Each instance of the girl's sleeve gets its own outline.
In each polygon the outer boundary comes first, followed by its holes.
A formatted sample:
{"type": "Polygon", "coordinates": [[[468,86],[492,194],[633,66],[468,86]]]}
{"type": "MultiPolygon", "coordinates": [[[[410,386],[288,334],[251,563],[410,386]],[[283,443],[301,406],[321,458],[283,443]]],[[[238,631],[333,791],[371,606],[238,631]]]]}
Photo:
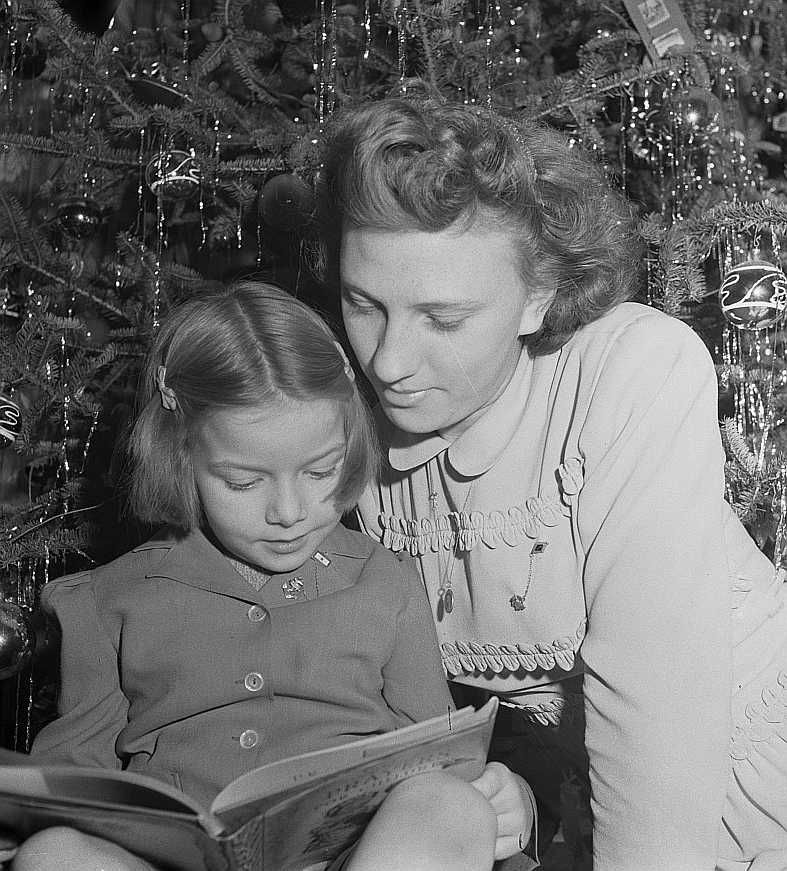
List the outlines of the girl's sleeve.
{"type": "Polygon", "coordinates": [[[32,752],[40,761],[112,768],[118,768],[122,765],[115,751],[116,738],[127,723],[128,702],[120,687],[118,664],[118,640],[111,638],[99,616],[91,574],[87,573],[50,582],[44,589],[42,603],[44,609],[56,617],[61,630],[58,718],[41,730],[34,742],[32,752]]]}
{"type": "Polygon", "coordinates": [[[396,633],[392,656],[383,668],[384,694],[387,704],[402,720],[400,726],[430,718],[454,708],[443,669],[434,625],[427,598],[414,561],[407,555],[396,555],[396,562],[404,601],[396,619],[396,633]]]}
{"type": "Polygon", "coordinates": [[[589,754],[594,822],[594,871],[713,871],[729,770],[731,666],[731,602],[723,530],[723,456],[717,420],[717,383],[710,357],[701,341],[683,323],[658,316],[639,319],[613,341],[595,384],[577,446],[585,468],[585,482],[577,498],[576,531],[585,554],[584,581],[589,627],[581,651],[585,666],[586,742],[589,754]]]}

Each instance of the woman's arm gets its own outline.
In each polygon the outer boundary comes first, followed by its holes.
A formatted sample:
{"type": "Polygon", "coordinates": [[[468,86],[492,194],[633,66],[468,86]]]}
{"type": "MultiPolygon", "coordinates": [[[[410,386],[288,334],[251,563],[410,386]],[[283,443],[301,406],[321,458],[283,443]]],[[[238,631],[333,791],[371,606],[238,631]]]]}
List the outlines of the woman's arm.
{"type": "Polygon", "coordinates": [[[594,871],[713,871],[729,768],[731,649],[730,583],[723,536],[723,456],[718,429],[716,376],[708,354],[699,339],[682,323],[660,317],[642,317],[617,337],[602,368],[577,446],[585,464],[585,481],[577,503],[577,529],[585,555],[584,582],[588,612],[588,633],[580,652],[585,663],[586,741],[589,753],[594,821],[594,871]]]}

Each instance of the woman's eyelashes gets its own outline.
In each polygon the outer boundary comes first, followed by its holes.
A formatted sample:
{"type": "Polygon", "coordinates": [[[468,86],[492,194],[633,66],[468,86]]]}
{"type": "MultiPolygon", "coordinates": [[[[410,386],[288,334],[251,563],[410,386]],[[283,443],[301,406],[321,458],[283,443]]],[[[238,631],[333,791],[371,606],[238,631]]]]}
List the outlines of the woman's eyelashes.
{"type": "Polygon", "coordinates": [[[464,325],[466,318],[464,317],[452,320],[440,318],[433,316],[429,316],[429,319],[432,329],[438,332],[445,332],[445,333],[457,331],[464,325]]]}

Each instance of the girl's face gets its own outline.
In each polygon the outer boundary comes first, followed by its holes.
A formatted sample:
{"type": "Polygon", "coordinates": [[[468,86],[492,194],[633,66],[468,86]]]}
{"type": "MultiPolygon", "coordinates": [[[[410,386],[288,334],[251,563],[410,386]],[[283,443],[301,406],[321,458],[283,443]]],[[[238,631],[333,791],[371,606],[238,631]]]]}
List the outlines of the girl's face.
{"type": "Polygon", "coordinates": [[[297,569],[318,550],[328,533],[337,525],[340,515],[331,496],[341,476],[346,446],[343,409],[331,400],[300,401],[269,402],[256,408],[224,409],[211,413],[198,431],[192,453],[195,481],[207,523],[222,546],[237,559],[270,573],[285,573],[297,569]]]}
{"type": "Polygon", "coordinates": [[[341,253],[342,307],[346,330],[359,362],[374,387],[386,414],[399,429],[414,433],[440,432],[457,434],[471,424],[504,389],[517,363],[522,348],[520,336],[538,330],[553,294],[535,293],[521,279],[512,243],[505,232],[475,229],[462,232],[393,231],[348,227],[344,233],[341,253]]]}

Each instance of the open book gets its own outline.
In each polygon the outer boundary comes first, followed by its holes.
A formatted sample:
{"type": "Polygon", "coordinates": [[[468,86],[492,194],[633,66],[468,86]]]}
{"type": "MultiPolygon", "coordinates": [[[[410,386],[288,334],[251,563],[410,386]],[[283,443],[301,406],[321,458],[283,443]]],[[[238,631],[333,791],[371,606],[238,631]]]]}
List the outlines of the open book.
{"type": "Polygon", "coordinates": [[[251,869],[255,871],[298,871],[336,857],[359,838],[369,820],[394,785],[412,775],[443,768],[469,781],[483,771],[498,701],[493,697],[479,712],[469,707],[397,730],[272,763],[242,775],[222,790],[207,810],[172,786],[146,776],[115,770],[69,766],[39,766],[28,756],[0,750],[0,821],[23,838],[45,827],[64,824],[110,839],[168,871],[251,869]]]}

